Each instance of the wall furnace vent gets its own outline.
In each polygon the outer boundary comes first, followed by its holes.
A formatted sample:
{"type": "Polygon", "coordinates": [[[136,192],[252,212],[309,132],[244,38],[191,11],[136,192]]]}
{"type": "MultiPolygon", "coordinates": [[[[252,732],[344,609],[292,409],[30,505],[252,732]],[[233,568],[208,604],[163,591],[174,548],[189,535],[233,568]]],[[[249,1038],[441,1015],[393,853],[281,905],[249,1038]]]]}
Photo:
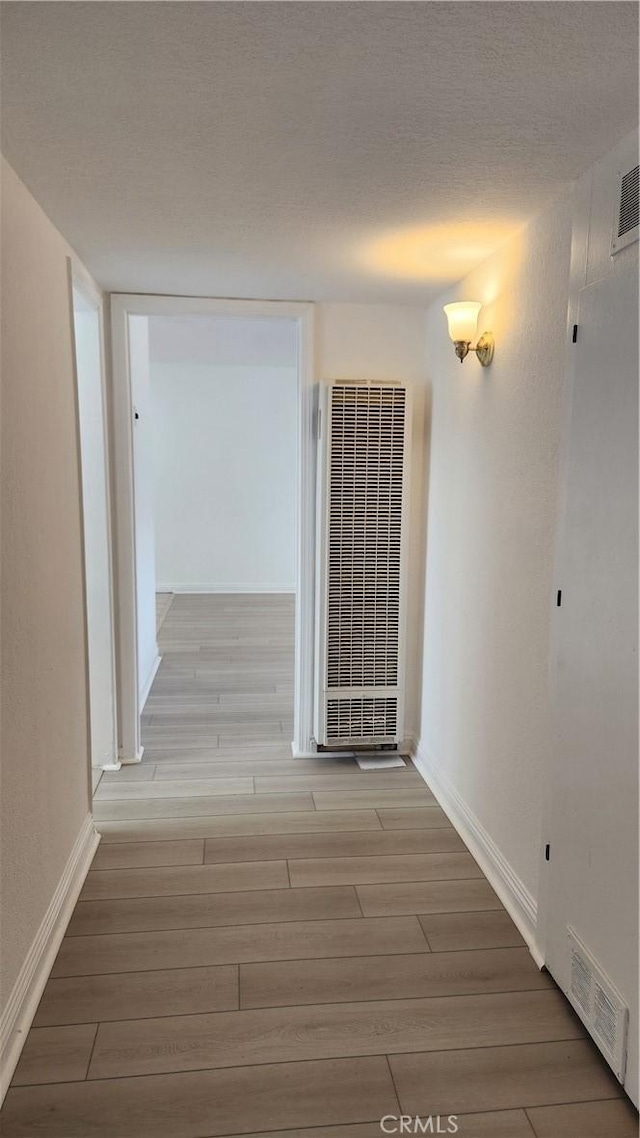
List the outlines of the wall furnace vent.
{"type": "Polygon", "coordinates": [[[402,384],[367,381],[335,382],[322,385],[320,419],[322,430],[318,473],[318,546],[316,628],[315,738],[319,745],[332,748],[367,747],[400,743],[403,738],[404,626],[407,475],[408,391],[402,384]]]}

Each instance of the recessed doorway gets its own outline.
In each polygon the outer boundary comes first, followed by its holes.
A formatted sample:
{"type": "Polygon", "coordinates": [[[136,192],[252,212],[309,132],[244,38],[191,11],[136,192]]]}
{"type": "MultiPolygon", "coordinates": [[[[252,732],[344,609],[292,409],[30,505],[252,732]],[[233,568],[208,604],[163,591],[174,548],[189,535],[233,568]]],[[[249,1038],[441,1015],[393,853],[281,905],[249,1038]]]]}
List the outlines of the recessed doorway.
{"type": "Polygon", "coordinates": [[[138,556],[139,612],[139,677],[143,762],[159,762],[166,756],[179,777],[181,762],[205,764],[258,746],[269,753],[290,754],[293,729],[294,626],[296,576],[297,326],[292,320],[215,316],[153,316],[148,319],[148,369],[132,374],[134,417],[134,464],[137,485],[136,528],[140,535],[138,556]]]}
{"type": "MultiPolygon", "coordinates": [[[[198,663],[229,672],[234,650],[249,668],[257,733],[266,746],[277,729],[277,746],[302,755],[311,747],[314,505],[311,305],[280,303],[113,296],[114,412],[118,531],[120,752],[124,762],[137,762],[160,730],[158,706],[146,704],[156,676],[161,685],[182,649],[190,653],[198,641],[198,663]],[[267,712],[266,688],[279,688],[279,713],[267,712]],[[194,637],[180,640],[189,624],[194,637]]],[[[234,727],[230,704],[242,693],[210,689],[210,699],[230,706],[226,717],[209,710],[209,721],[234,727]]],[[[226,740],[226,730],[198,732],[193,718],[193,743],[226,740]]]]}

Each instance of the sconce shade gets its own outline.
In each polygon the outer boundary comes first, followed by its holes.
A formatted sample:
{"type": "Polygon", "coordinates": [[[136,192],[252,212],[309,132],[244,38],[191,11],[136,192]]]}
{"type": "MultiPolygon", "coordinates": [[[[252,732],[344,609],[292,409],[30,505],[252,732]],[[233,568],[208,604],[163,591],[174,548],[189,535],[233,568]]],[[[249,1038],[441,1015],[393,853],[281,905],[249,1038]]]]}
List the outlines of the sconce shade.
{"type": "Polygon", "coordinates": [[[482,305],[476,302],[464,301],[445,305],[444,310],[447,317],[449,336],[454,343],[459,342],[471,343],[475,338],[477,330],[478,316],[482,305]]]}

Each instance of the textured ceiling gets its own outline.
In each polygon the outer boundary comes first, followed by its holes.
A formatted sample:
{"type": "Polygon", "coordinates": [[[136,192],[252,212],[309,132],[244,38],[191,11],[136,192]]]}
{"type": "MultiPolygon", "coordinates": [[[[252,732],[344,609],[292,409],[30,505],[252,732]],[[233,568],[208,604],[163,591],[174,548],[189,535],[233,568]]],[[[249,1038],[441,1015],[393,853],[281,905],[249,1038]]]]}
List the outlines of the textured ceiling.
{"type": "Polygon", "coordinates": [[[156,3],[3,2],[3,150],[18,172],[103,285],[111,289],[247,297],[421,302],[464,273],[636,124],[637,5],[625,2],[526,2],[156,3]]]}

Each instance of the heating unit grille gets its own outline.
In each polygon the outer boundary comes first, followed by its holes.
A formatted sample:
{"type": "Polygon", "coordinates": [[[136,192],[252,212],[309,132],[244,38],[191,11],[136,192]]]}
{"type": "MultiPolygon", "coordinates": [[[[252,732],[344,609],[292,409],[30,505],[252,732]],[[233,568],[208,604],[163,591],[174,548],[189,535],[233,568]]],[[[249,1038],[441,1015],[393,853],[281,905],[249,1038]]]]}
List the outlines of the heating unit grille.
{"type": "Polygon", "coordinates": [[[329,384],[326,406],[327,427],[320,499],[323,531],[321,564],[320,675],[325,704],[317,742],[334,744],[338,741],[393,741],[398,739],[402,661],[403,577],[403,536],[406,473],[407,389],[401,385],[364,382],[329,384]]]}

